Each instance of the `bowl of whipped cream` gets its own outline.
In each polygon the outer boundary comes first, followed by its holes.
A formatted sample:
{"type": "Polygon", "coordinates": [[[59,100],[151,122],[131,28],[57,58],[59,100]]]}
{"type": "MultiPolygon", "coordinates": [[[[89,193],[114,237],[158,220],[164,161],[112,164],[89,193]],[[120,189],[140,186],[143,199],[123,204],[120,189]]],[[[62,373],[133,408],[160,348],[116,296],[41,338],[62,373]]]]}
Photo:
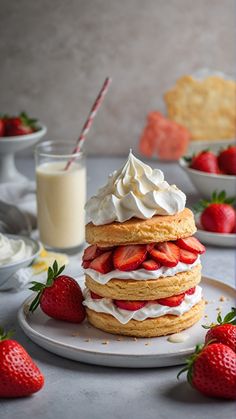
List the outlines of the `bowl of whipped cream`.
{"type": "Polygon", "coordinates": [[[40,253],[41,247],[39,242],[31,238],[23,236],[6,234],[0,234],[0,290],[5,290],[11,288],[10,279],[19,269],[24,268],[30,265],[33,261],[40,253]]]}

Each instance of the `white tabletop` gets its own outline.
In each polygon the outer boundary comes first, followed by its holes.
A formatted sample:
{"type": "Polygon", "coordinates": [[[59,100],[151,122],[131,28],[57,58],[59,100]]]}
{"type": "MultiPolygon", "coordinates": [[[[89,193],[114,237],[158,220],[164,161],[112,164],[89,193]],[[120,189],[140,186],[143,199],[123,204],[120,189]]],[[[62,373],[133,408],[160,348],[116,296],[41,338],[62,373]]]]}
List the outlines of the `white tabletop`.
{"type": "MultiPolygon", "coordinates": [[[[46,351],[30,341],[22,332],[16,322],[16,314],[21,304],[30,292],[26,290],[18,292],[9,291],[0,293],[0,324],[16,330],[15,338],[27,349],[44,374],[46,383],[42,391],[30,398],[10,400],[1,400],[0,405],[1,417],[8,419],[24,419],[28,416],[47,419],[101,419],[127,419],[172,419],[185,417],[189,419],[210,418],[221,419],[225,416],[229,419],[234,418],[234,403],[229,401],[221,401],[205,398],[190,387],[183,378],[178,382],[176,378],[179,367],[174,367],[154,369],[119,369],[82,364],[61,358],[46,351]]],[[[235,262],[233,249],[226,249],[215,247],[207,247],[207,253],[202,257],[203,271],[205,275],[214,277],[230,284],[234,284],[235,274],[235,262]]],[[[125,158],[89,158],[87,162],[88,172],[88,195],[93,194],[106,180],[108,173],[121,165],[125,158]]],[[[188,196],[188,206],[199,198],[187,177],[175,163],[158,163],[154,161],[150,165],[160,168],[164,171],[167,181],[177,184],[188,196]]],[[[22,173],[32,178],[34,171],[34,164],[32,159],[17,159],[17,166],[22,173]]]]}

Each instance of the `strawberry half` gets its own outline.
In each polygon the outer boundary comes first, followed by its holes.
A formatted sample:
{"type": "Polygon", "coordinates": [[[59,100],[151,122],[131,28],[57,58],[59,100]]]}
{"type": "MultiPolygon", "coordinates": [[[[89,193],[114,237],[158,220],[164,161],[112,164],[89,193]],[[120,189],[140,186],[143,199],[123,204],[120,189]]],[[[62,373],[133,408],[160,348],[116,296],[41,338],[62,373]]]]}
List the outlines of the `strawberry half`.
{"type": "Polygon", "coordinates": [[[198,239],[193,236],[182,239],[178,239],[176,242],[177,246],[178,246],[182,249],[192,252],[195,252],[201,254],[205,252],[206,250],[204,246],[202,245],[198,239]]]}
{"type": "Polygon", "coordinates": [[[147,249],[145,245],[128,245],[124,246],[121,246],[117,247],[115,251],[114,250],[113,259],[114,267],[119,270],[124,271],[131,271],[136,269],[143,263],[146,258],[147,253],[147,249]]]}
{"type": "Polygon", "coordinates": [[[92,291],[90,291],[91,298],[94,299],[102,299],[103,297],[97,294],[92,291]]]}
{"type": "Polygon", "coordinates": [[[93,269],[103,274],[105,274],[113,270],[112,251],[110,251],[103,253],[97,257],[93,260],[92,261],[89,267],[91,269],[93,269]]]}
{"type": "Polygon", "coordinates": [[[152,259],[151,259],[144,261],[141,266],[141,268],[148,270],[158,270],[161,266],[162,265],[158,262],[152,259]]]}
{"type": "Polygon", "coordinates": [[[154,260],[160,263],[165,266],[169,267],[173,267],[177,265],[179,261],[180,255],[180,250],[178,246],[171,242],[163,242],[163,243],[152,245],[148,245],[147,247],[148,251],[154,260]]]}
{"type": "Polygon", "coordinates": [[[82,256],[83,261],[91,261],[97,257],[104,252],[96,246],[98,245],[91,245],[84,250],[83,258],[82,256]]]}
{"type": "Polygon", "coordinates": [[[197,259],[198,255],[197,253],[189,252],[189,251],[184,249],[180,249],[180,262],[187,263],[185,264],[190,264],[194,263],[197,259]]]}
{"type": "Polygon", "coordinates": [[[114,300],[114,304],[119,308],[125,310],[132,311],[136,311],[144,307],[147,303],[147,301],[134,301],[118,300],[114,300]]]}
{"type": "Polygon", "coordinates": [[[168,297],[156,300],[157,303],[165,306],[174,307],[178,306],[183,302],[185,295],[185,293],[174,296],[168,297]]]}
{"type": "Polygon", "coordinates": [[[185,291],[185,294],[189,295],[193,295],[195,293],[196,287],[193,287],[189,289],[190,290],[185,291]]]}

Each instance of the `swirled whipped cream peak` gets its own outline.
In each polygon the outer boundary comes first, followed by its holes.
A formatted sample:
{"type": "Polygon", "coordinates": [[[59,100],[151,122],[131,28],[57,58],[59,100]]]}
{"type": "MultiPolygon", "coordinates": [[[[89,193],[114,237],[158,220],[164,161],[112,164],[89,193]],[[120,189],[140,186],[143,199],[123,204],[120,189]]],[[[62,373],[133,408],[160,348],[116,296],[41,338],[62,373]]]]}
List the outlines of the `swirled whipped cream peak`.
{"type": "Polygon", "coordinates": [[[155,215],[173,215],[183,210],[185,206],[186,200],[185,194],[174,185],[170,185],[164,179],[164,175],[162,171],[158,169],[153,169],[135,157],[130,151],[127,161],[122,168],[110,174],[106,185],[98,190],[97,194],[89,199],[85,207],[89,220],[95,225],[99,225],[108,224],[112,222],[124,222],[134,217],[145,220],[151,218],[155,215]]]}

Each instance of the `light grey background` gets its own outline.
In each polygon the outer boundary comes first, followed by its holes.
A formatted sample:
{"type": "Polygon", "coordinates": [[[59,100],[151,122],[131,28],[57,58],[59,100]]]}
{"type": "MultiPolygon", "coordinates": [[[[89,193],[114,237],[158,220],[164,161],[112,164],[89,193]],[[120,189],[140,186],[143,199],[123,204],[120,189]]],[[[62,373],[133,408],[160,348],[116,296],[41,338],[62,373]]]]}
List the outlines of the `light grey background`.
{"type": "Polygon", "coordinates": [[[89,135],[87,151],[93,154],[126,154],[130,146],[135,150],[148,111],[156,109],[165,110],[162,98],[163,92],[171,86],[179,76],[205,67],[223,71],[230,74],[234,73],[236,61],[235,41],[236,37],[235,18],[235,0],[229,0],[85,0],[0,0],[0,79],[1,83],[0,104],[0,111],[16,112],[23,109],[38,117],[49,127],[47,139],[72,139],[76,138],[94,99],[106,75],[113,76],[113,84],[102,108],[89,135]]]}

